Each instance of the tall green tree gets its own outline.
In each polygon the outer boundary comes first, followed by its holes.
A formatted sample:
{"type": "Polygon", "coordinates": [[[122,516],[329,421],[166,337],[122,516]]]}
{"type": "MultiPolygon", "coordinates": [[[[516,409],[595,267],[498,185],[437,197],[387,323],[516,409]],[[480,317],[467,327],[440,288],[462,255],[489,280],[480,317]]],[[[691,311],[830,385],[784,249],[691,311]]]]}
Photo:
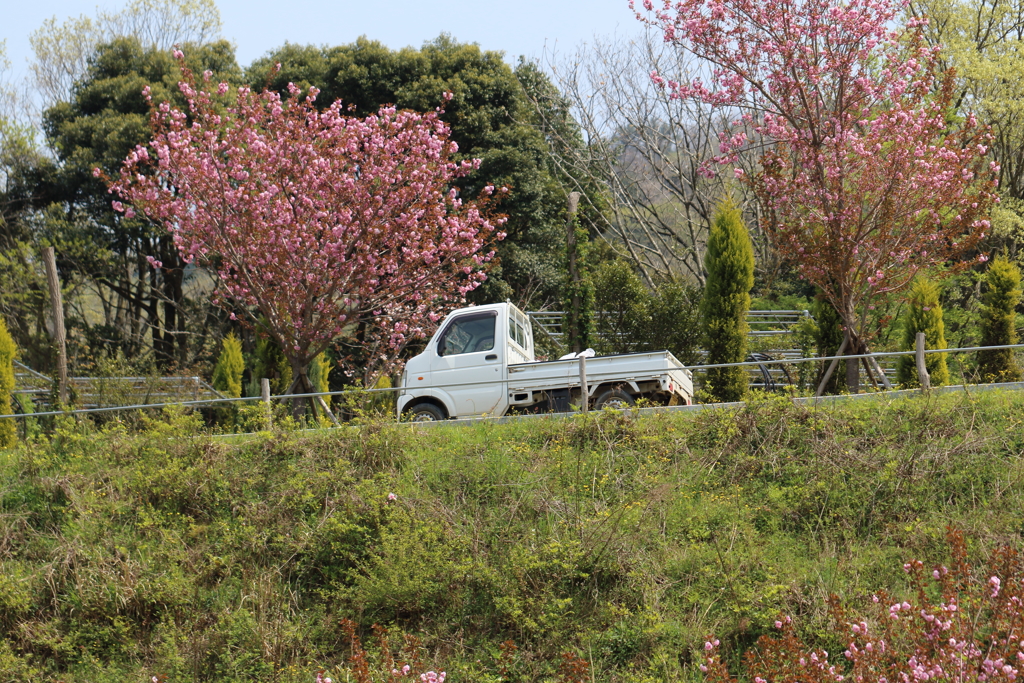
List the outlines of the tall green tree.
{"type": "MultiPolygon", "coordinates": [[[[25,361],[34,367],[46,370],[49,364],[50,347],[46,325],[47,306],[45,277],[41,265],[40,249],[44,240],[56,246],[60,242],[39,234],[38,226],[40,222],[35,210],[41,188],[40,180],[52,170],[53,164],[39,148],[32,130],[0,116],[0,315],[8,321],[9,331],[19,348],[26,352],[25,361]]],[[[66,245],[61,245],[61,252],[70,252],[66,245]]]]}
{"type": "MultiPolygon", "coordinates": [[[[753,285],[754,261],[753,248],[740,211],[732,200],[727,199],[719,206],[711,227],[705,256],[706,286],[701,308],[702,318],[704,322],[708,364],[722,364],[742,362],[746,356],[748,328],[746,314],[750,307],[750,291],[753,285]]],[[[739,367],[709,368],[706,381],[709,393],[717,401],[740,401],[747,392],[749,381],[746,369],[739,367]]]]}
{"type": "MultiPolygon", "coordinates": [[[[486,184],[511,188],[507,197],[496,208],[510,219],[503,227],[508,236],[495,247],[499,258],[489,274],[489,280],[471,295],[475,301],[497,301],[510,297],[526,307],[560,303],[562,249],[551,246],[563,244],[564,192],[549,164],[548,144],[541,132],[531,124],[534,112],[513,69],[505,61],[501,52],[483,50],[476,45],[459,43],[445,34],[419,48],[392,49],[364,37],[351,44],[332,47],[286,45],[256,62],[247,70],[247,79],[254,88],[269,86],[284,93],[290,81],[303,88],[313,85],[321,89],[317,102],[324,107],[340,98],[360,116],[370,115],[385,103],[401,108],[427,112],[437,107],[445,90],[454,93],[443,114],[463,158],[481,158],[481,168],[459,182],[464,196],[475,197],[486,184]]],[[[521,65],[525,81],[537,87],[547,78],[528,65],[521,65]]]]}
{"type": "MultiPolygon", "coordinates": [[[[981,334],[980,346],[1014,345],[1018,340],[1016,325],[1016,309],[1021,300],[1021,274],[1019,268],[1004,257],[998,257],[991,262],[986,277],[987,288],[982,297],[982,308],[980,320],[981,334]]],[[[1001,382],[1020,381],[1022,377],[1021,369],[1016,362],[1013,349],[995,349],[978,352],[978,370],[983,382],[1001,382]]]]}
{"type": "Polygon", "coordinates": [[[942,46],[941,57],[943,67],[955,69],[958,90],[956,103],[963,115],[970,111],[992,128],[993,138],[990,152],[999,164],[999,190],[1003,198],[1024,199],[1024,132],[1020,124],[1024,111],[1024,84],[1018,76],[1024,68],[1024,1],[1016,0],[913,0],[908,5],[908,12],[914,16],[928,19],[923,29],[929,42],[942,46]]]}
{"type": "MultiPolygon", "coordinates": [[[[903,322],[902,350],[912,350],[916,348],[916,337],[919,332],[925,333],[925,349],[943,349],[947,347],[944,331],[943,312],[940,301],[940,287],[923,276],[919,274],[909,290],[908,305],[903,322]]],[[[942,386],[948,384],[950,379],[945,352],[925,355],[926,368],[932,386],[942,386]]],[[[915,358],[911,356],[900,356],[897,362],[897,381],[904,386],[920,385],[915,358]]]]}
{"type": "MultiPolygon", "coordinates": [[[[73,87],[71,100],[58,102],[44,112],[44,130],[57,158],[57,168],[46,178],[48,209],[46,224],[49,229],[88,245],[81,261],[65,258],[57,263],[62,271],[81,272],[92,280],[104,318],[99,331],[82,321],[86,331],[136,357],[146,354],[150,344],[159,367],[193,363],[200,350],[190,340],[203,337],[203,326],[208,324],[211,316],[202,305],[207,293],[190,301],[185,293],[188,270],[168,232],[138,217],[128,218],[113,211],[105,182],[93,174],[95,167],[115,177],[127,155],[137,145],[150,140],[149,107],[141,92],[149,86],[154,101],[182,102],[177,85],[181,75],[170,52],[144,48],[136,38],[120,38],[96,48],[84,78],[73,87]]],[[[241,75],[230,44],[224,41],[186,49],[190,67],[199,72],[210,69],[217,79],[238,83],[241,75]]]]}
{"type": "MultiPolygon", "coordinates": [[[[16,351],[15,343],[9,333],[4,319],[0,316],[0,414],[13,414],[12,398],[15,384],[15,380],[13,363],[16,351]]],[[[0,448],[8,448],[14,445],[17,439],[17,432],[15,423],[12,418],[0,420],[0,448]]]]}

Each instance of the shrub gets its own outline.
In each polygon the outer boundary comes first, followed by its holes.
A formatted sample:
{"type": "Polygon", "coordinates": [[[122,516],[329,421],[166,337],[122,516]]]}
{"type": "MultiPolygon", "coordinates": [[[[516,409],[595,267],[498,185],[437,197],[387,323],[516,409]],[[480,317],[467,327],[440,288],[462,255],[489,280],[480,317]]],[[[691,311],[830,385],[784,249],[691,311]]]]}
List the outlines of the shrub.
{"type": "MultiPolygon", "coordinates": [[[[0,316],[0,414],[13,414],[12,397],[15,383],[13,363],[16,350],[14,342],[8,331],[5,321],[0,316]]],[[[0,448],[8,448],[14,445],[17,439],[17,429],[13,418],[0,420],[0,448]]]]}
{"type": "Polygon", "coordinates": [[[244,366],[241,343],[234,334],[230,333],[224,339],[222,343],[222,350],[213,373],[212,382],[214,388],[229,397],[240,397],[242,389],[242,377],[244,366]]]}
{"type": "Polygon", "coordinates": [[[699,321],[699,292],[695,288],[676,282],[664,282],[651,291],[645,286],[631,265],[620,259],[603,263],[594,276],[598,314],[596,322],[597,346],[602,353],[629,353],[641,351],[667,349],[685,364],[693,364],[699,361],[700,326],[699,321]]]}
{"type": "Polygon", "coordinates": [[[640,278],[630,264],[621,258],[602,263],[594,274],[595,306],[598,312],[596,323],[598,350],[604,353],[630,353],[642,350],[650,320],[650,296],[640,278]]]}
{"type": "MultiPolygon", "coordinates": [[[[934,283],[923,277],[918,277],[912,284],[909,294],[908,308],[903,322],[904,328],[902,343],[902,350],[914,350],[916,346],[916,336],[918,332],[925,332],[925,348],[930,349],[942,349],[947,348],[944,332],[943,312],[939,298],[941,289],[934,283]]],[[[926,367],[932,386],[941,386],[949,383],[949,373],[945,353],[925,355],[926,367]]],[[[904,386],[915,386],[919,384],[915,356],[900,356],[897,362],[897,381],[904,386]]]]}
{"type": "Polygon", "coordinates": [[[657,287],[651,296],[650,309],[650,346],[651,350],[664,348],[672,352],[674,356],[685,364],[692,365],[700,362],[700,343],[701,339],[700,316],[701,293],[697,288],[676,282],[667,282],[657,287]]]}
{"type": "MultiPolygon", "coordinates": [[[[718,364],[742,362],[746,356],[748,328],[746,314],[750,306],[750,291],[753,285],[754,254],[748,233],[743,223],[741,212],[730,199],[720,205],[712,225],[705,256],[706,284],[701,313],[705,324],[707,363],[718,364]]],[[[748,373],[743,367],[711,368],[707,374],[707,390],[716,401],[738,401],[747,393],[748,373]]]]}
{"type": "MultiPolygon", "coordinates": [[[[983,297],[981,319],[981,347],[1017,344],[1016,319],[1015,310],[1021,299],[1020,281],[1021,277],[1018,267],[1002,256],[991,262],[986,279],[988,288],[983,297]]],[[[1022,376],[1020,367],[1016,364],[1012,349],[996,349],[978,352],[979,372],[983,382],[1000,382],[1019,381],[1022,376]]]]}

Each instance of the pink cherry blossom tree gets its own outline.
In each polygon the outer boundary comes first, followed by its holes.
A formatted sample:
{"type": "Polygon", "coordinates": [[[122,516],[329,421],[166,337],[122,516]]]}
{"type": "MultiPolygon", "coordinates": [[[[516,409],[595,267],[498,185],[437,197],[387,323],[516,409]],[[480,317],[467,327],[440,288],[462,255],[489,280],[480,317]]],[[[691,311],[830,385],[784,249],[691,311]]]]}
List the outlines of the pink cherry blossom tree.
{"type": "Polygon", "coordinates": [[[853,353],[866,352],[866,314],[877,298],[906,288],[919,270],[948,265],[976,246],[989,226],[987,215],[995,196],[995,165],[984,161],[991,135],[971,116],[955,121],[951,112],[952,74],[939,72],[937,48],[925,45],[916,22],[903,27],[898,24],[904,0],[662,0],[656,10],[654,0],[645,0],[637,18],[661,29],[667,42],[698,57],[707,69],[690,82],[664,82],[657,73],[651,76],[681,98],[692,98],[730,111],[733,125],[720,133],[720,163],[729,164],[748,142],[745,130],[755,130],[759,139],[770,142],[756,177],[747,178],[739,168],[734,173],[754,185],[763,208],[763,227],[781,254],[795,261],[804,277],[818,286],[841,315],[847,334],[842,346],[853,353]]]}
{"type": "Polygon", "coordinates": [[[487,243],[504,236],[497,229],[504,220],[489,218],[485,212],[486,196],[478,202],[463,202],[452,183],[478,165],[480,161],[453,161],[457,148],[437,111],[423,114],[386,108],[367,118],[348,117],[339,101],[321,112],[314,105],[316,89],[303,96],[292,86],[290,98],[242,87],[231,93],[227,83],[211,83],[208,71],[200,82],[182,65],[182,91],[189,105],[183,112],[164,102],[152,108],[153,140],[131,152],[110,191],[117,196],[114,209],[130,214],[138,211],[167,228],[186,261],[215,266],[220,277],[218,301],[274,339],[285,354],[293,372],[293,393],[313,392],[307,373],[308,363],[338,338],[357,337],[365,350],[363,366],[344,368],[368,385],[396,364],[397,353],[411,340],[423,338],[441,316],[486,278],[482,268],[493,256],[487,243]]]}

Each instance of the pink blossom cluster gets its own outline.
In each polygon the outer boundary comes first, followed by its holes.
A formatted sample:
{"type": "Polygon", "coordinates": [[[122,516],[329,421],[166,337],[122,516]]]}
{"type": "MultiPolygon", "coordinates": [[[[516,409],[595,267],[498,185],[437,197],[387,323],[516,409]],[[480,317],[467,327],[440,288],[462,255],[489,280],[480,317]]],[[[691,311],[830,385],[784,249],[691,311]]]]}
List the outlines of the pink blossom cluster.
{"type": "MultiPolygon", "coordinates": [[[[756,656],[748,654],[747,661],[754,683],[800,680],[809,683],[911,683],[930,681],[956,683],[1010,683],[1019,678],[1024,661],[1024,566],[1015,550],[1001,549],[995,553],[992,564],[980,579],[962,560],[964,552],[954,553],[955,571],[941,565],[928,574],[919,560],[904,564],[904,571],[909,574],[915,598],[899,601],[882,594],[872,597],[872,613],[860,619],[848,621],[844,610],[833,602],[833,615],[846,636],[843,667],[829,662],[826,650],[807,650],[799,639],[788,616],[774,623],[780,635],[760,638],[756,656]]],[[[718,655],[719,644],[716,640],[705,643],[704,663],[700,667],[710,681],[736,683],[718,655]]]]}
{"type": "Polygon", "coordinates": [[[479,166],[479,160],[454,161],[457,149],[438,110],[424,114],[387,108],[365,118],[348,116],[339,101],[321,111],[315,107],[316,88],[303,95],[291,84],[288,99],[272,91],[256,92],[242,86],[229,95],[227,83],[216,84],[214,93],[182,67],[181,89],[189,105],[182,111],[162,102],[153,108],[154,139],[130,153],[111,191],[117,198],[113,208],[130,216],[136,210],[167,228],[186,261],[214,265],[219,272],[221,301],[227,306],[267,320],[269,331],[295,365],[305,365],[336,338],[358,329],[371,357],[385,360],[410,339],[423,337],[443,314],[485,279],[484,265],[494,257],[487,244],[503,237],[499,229],[504,219],[490,219],[484,206],[490,200],[464,201],[452,183],[479,166]],[[227,95],[228,107],[218,104],[227,95]]]}
{"type": "MultiPolygon", "coordinates": [[[[444,683],[446,676],[446,672],[427,671],[419,675],[421,683],[444,683]]],[[[391,671],[393,677],[407,677],[411,675],[411,666],[407,664],[398,669],[396,668],[391,671]]]]}
{"type": "Polygon", "coordinates": [[[637,18],[662,30],[665,40],[696,56],[706,67],[703,76],[677,84],[654,74],[655,82],[671,90],[674,97],[695,99],[740,114],[720,136],[718,163],[731,164],[747,143],[748,131],[770,144],[757,178],[736,169],[735,175],[751,183],[765,208],[763,226],[782,253],[798,262],[802,276],[821,287],[849,322],[855,309],[875,296],[904,288],[918,271],[973,250],[988,229],[987,211],[996,199],[994,185],[998,168],[984,159],[993,136],[971,116],[951,126],[952,75],[940,71],[938,48],[924,44],[917,22],[901,27],[898,19],[907,0],[645,0],[637,18]]]}

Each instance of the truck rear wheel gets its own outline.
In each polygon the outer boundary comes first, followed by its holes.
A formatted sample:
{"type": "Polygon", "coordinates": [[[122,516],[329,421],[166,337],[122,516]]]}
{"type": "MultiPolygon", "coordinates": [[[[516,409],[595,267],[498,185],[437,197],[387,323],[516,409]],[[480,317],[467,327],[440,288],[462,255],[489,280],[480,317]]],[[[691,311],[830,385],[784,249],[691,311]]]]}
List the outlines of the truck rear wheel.
{"type": "Polygon", "coordinates": [[[422,403],[404,411],[405,421],[412,422],[418,422],[441,421],[446,419],[446,416],[441,408],[431,403],[422,403]]]}
{"type": "Polygon", "coordinates": [[[612,388],[606,390],[599,394],[594,403],[594,410],[600,410],[606,407],[617,410],[626,410],[635,405],[635,401],[631,395],[625,391],[619,388],[612,388]]]}

